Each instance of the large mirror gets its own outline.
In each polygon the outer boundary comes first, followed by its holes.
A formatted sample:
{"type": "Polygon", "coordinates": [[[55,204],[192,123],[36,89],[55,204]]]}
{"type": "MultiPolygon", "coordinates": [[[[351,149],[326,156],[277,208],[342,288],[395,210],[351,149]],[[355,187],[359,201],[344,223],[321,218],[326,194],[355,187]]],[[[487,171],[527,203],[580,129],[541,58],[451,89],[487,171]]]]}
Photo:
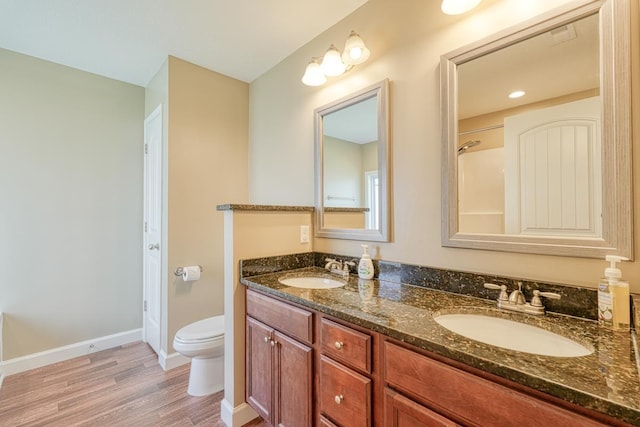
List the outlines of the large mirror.
{"type": "Polygon", "coordinates": [[[389,241],[389,227],[388,120],[388,79],[378,83],[315,110],[315,138],[316,158],[315,162],[316,196],[316,237],[376,241],[389,241]]]}
{"type": "Polygon", "coordinates": [[[630,108],[630,37],[629,2],[625,0],[583,0],[563,7],[491,37],[445,55],[441,59],[443,150],[443,219],[442,242],[445,246],[584,257],[604,257],[607,253],[633,257],[633,238],[630,108]]]}

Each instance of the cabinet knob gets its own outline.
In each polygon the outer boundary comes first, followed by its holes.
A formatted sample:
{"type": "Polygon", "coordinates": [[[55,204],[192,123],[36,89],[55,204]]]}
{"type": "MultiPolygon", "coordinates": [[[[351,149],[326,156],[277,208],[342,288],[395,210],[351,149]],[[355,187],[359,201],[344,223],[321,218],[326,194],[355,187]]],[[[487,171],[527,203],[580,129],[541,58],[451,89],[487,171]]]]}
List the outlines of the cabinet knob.
{"type": "Polygon", "coordinates": [[[270,343],[272,347],[276,345],[277,343],[277,341],[275,340],[270,340],[270,343]]]}
{"type": "Polygon", "coordinates": [[[344,343],[340,341],[336,341],[334,345],[336,349],[338,349],[339,350],[343,348],[344,344],[344,343]]]}
{"type": "Polygon", "coordinates": [[[335,403],[337,404],[341,404],[344,399],[343,395],[336,395],[334,398],[335,403]]]}
{"type": "Polygon", "coordinates": [[[270,337],[266,336],[264,338],[264,342],[267,343],[269,343],[270,339],[270,337]]]}

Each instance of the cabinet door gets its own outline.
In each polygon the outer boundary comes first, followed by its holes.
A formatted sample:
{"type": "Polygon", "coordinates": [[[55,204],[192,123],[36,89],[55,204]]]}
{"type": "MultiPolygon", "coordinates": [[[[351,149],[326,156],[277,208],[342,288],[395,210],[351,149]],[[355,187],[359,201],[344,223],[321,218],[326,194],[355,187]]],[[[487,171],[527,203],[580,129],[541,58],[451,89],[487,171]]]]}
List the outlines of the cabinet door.
{"type": "Polygon", "coordinates": [[[312,360],[313,352],[311,348],[300,343],[287,336],[276,331],[274,335],[275,376],[275,406],[274,413],[276,426],[312,426],[313,365],[312,360]]]}
{"type": "Polygon", "coordinates": [[[459,425],[452,421],[409,399],[388,388],[385,388],[384,402],[385,408],[385,427],[454,427],[459,425]]]}
{"type": "Polygon", "coordinates": [[[265,420],[272,422],[273,394],[273,379],[274,371],[272,341],[273,329],[247,316],[246,335],[246,399],[250,406],[265,420]]]}

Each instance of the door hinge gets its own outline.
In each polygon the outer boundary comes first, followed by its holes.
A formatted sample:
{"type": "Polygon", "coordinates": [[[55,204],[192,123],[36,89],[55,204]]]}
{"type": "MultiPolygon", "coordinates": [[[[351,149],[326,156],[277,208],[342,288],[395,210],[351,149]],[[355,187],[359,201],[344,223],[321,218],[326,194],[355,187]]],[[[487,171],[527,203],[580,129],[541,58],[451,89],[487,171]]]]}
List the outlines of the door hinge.
{"type": "Polygon", "coordinates": [[[143,311],[146,312],[147,310],[147,302],[148,301],[144,300],[143,305],[143,311]]]}
{"type": "Polygon", "coordinates": [[[148,144],[145,143],[144,146],[144,153],[147,154],[148,154],[148,144]]]}
{"type": "Polygon", "coordinates": [[[145,220],[144,225],[144,232],[148,232],[148,224],[145,220]]]}

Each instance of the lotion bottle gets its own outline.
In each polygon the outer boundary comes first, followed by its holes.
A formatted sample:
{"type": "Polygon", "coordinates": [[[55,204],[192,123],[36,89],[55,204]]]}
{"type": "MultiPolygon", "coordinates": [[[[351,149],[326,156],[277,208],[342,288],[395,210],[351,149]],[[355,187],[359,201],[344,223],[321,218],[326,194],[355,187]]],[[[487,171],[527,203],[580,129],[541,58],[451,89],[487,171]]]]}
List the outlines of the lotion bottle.
{"type": "Polygon", "coordinates": [[[368,252],[368,245],[361,245],[363,249],[363,253],[358,265],[358,274],[359,278],[364,279],[372,279],[374,275],[374,268],[372,260],[368,252]]]}
{"type": "Polygon", "coordinates": [[[610,267],[605,269],[605,277],[601,279],[598,288],[598,320],[600,325],[618,330],[629,330],[630,326],[630,306],[629,283],[621,279],[621,273],[620,269],[616,268],[616,263],[622,261],[627,261],[628,259],[623,257],[611,255],[607,255],[606,260],[610,263],[610,267]]]}

